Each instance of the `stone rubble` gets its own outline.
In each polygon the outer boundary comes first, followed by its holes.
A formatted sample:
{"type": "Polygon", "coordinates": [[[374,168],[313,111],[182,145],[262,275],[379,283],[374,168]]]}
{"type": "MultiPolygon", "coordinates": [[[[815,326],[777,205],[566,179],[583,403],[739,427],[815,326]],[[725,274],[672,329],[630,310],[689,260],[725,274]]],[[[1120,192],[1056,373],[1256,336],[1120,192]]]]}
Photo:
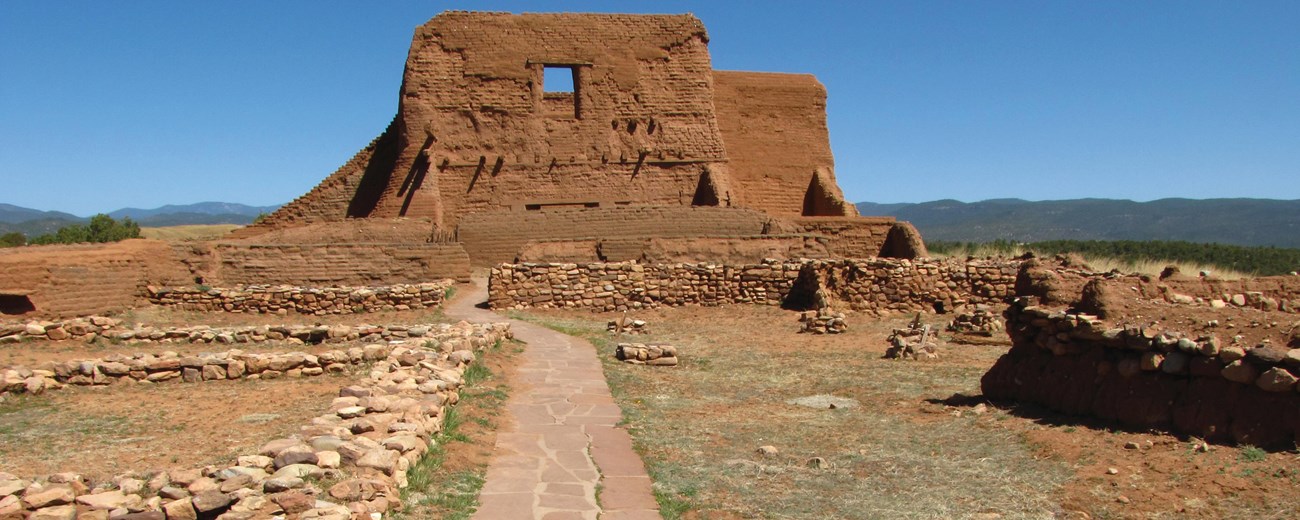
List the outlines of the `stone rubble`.
{"type": "Polygon", "coordinates": [[[893,359],[932,360],[938,358],[937,337],[930,325],[921,323],[919,313],[907,327],[903,329],[893,329],[892,334],[886,339],[890,345],[883,357],[893,359]]]}
{"type": "Polygon", "coordinates": [[[807,311],[800,313],[799,320],[801,324],[800,333],[827,334],[838,334],[846,332],[848,328],[844,313],[834,312],[829,306],[813,311],[807,311]]]}
{"type": "Polygon", "coordinates": [[[399,490],[407,485],[407,471],[430,447],[432,437],[441,431],[447,408],[457,403],[464,370],[476,357],[474,353],[511,336],[508,324],[474,325],[463,322],[435,329],[426,349],[421,341],[361,350],[356,354],[375,356],[368,377],[359,383],[342,388],[328,411],[300,428],[299,434],[265,443],[258,453],[238,456],[234,465],[144,473],[134,471],[100,482],[90,482],[74,472],[27,479],[0,472],[0,518],[29,518],[180,519],[213,518],[228,520],[261,518],[328,519],[380,518],[402,507],[399,490]],[[326,489],[317,488],[319,482],[334,482],[326,489]]]}
{"type": "Polygon", "coordinates": [[[640,343],[619,343],[616,348],[615,357],[620,360],[630,364],[658,366],[678,366],[677,347],[669,345],[648,345],[640,343]]]}
{"type": "Polygon", "coordinates": [[[947,331],[960,334],[978,335],[987,337],[991,337],[1005,329],[1003,318],[987,306],[979,305],[974,310],[958,313],[946,328],[947,331]]]}
{"type": "Polygon", "coordinates": [[[618,319],[614,320],[610,320],[607,324],[607,331],[616,334],[636,335],[649,333],[648,323],[646,321],[637,319],[628,319],[626,313],[618,319]]]}

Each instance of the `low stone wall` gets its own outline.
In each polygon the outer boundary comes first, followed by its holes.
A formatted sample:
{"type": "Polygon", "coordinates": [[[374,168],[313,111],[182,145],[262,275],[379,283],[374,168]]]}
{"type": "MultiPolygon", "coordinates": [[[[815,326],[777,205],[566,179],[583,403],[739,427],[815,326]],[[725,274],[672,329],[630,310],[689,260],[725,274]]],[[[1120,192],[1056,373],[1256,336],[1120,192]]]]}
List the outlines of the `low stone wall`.
{"type": "MultiPolygon", "coordinates": [[[[265,443],[257,453],[238,456],[232,466],[164,471],[131,471],[100,482],[90,482],[75,472],[24,479],[0,472],[0,518],[308,518],[341,520],[382,516],[401,506],[399,489],[407,486],[407,471],[429,448],[432,436],[441,431],[448,407],[456,404],[464,370],[476,358],[474,351],[511,336],[507,324],[479,325],[462,324],[439,327],[431,336],[439,348],[429,350],[416,345],[376,345],[359,348],[358,357],[374,361],[367,379],[342,389],[327,411],[301,427],[298,434],[265,443]],[[318,489],[306,480],[335,482],[326,489],[318,489]]],[[[352,350],[338,352],[343,358],[352,359],[352,350]]]]}
{"type": "Polygon", "coordinates": [[[986,397],[1036,403],[1063,413],[1094,416],[1137,429],[1160,429],[1190,434],[1214,441],[1230,441],[1272,448],[1287,448],[1300,440],[1300,396],[1296,384],[1300,360],[1300,345],[1266,337],[1247,344],[1240,329],[1224,329],[1230,337],[1205,332],[1187,333],[1140,324],[1120,326],[1090,315],[1038,306],[1035,298],[1020,298],[1006,311],[1007,329],[1014,346],[983,376],[982,385],[986,397]]]}
{"type": "Polygon", "coordinates": [[[540,263],[504,264],[492,269],[489,281],[489,304],[494,308],[589,308],[600,312],[664,306],[742,304],[787,305],[805,310],[832,303],[818,300],[832,299],[855,311],[878,312],[945,312],[962,305],[1001,302],[1012,296],[1019,263],[1009,261],[914,260],[877,258],[860,260],[825,260],[769,261],[746,265],[601,263],[575,264],[540,263]]]}
{"type": "Polygon", "coordinates": [[[283,341],[299,344],[350,341],[387,341],[423,337],[430,333],[434,325],[326,325],[306,326],[302,325],[223,327],[196,326],[163,328],[137,325],[128,326],[120,320],[100,316],[60,321],[33,321],[25,323],[0,325],[0,344],[34,340],[63,341],[67,340],[91,342],[101,338],[111,341],[238,344],[283,341]]]}
{"type": "Polygon", "coordinates": [[[148,288],[148,301],[155,305],[190,311],[213,311],[285,314],[291,312],[317,315],[358,313],[429,308],[441,305],[448,289],[455,283],[449,279],[434,283],[408,284],[373,287],[333,287],[321,288],[286,286],[253,286],[229,288],[186,287],[168,288],[148,288]]]}

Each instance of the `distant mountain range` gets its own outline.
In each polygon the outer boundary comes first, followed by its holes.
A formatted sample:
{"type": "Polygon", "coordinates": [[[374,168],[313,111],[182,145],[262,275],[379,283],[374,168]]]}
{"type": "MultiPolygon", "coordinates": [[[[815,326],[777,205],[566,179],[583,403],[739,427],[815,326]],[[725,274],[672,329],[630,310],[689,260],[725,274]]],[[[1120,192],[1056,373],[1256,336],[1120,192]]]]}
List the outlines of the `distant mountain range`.
{"type": "MultiPolygon", "coordinates": [[[[1017,199],[995,199],[969,203],[952,200],[912,203],[883,204],[868,202],[856,204],[860,214],[870,216],[890,216],[912,222],[926,240],[984,242],[1001,239],[1023,242],[1064,239],[1085,240],[1178,240],[1254,246],[1300,247],[1300,200],[1244,199],[1163,199],[1147,202],[1107,199],[1087,199],[1048,201],[1028,201],[1017,199]]],[[[250,224],[259,214],[272,212],[280,206],[251,206],[235,203],[203,202],[189,205],[167,205],[151,209],[125,208],[108,213],[115,218],[128,217],[146,227],[198,224],[250,224]]],[[[51,232],[69,224],[86,222],[87,218],[60,212],[38,210],[0,203],[0,234],[18,230],[32,236],[51,232]]]]}
{"type": "Polygon", "coordinates": [[[926,240],[980,242],[1002,239],[1023,242],[1050,240],[1174,240],[1242,245],[1300,248],[1300,200],[1244,199],[1208,199],[1200,200],[1171,198],[1144,202],[1108,199],[1087,199],[1048,201],[1028,201],[1017,199],[997,199],[968,203],[952,200],[912,203],[884,204],[865,202],[856,205],[861,215],[890,216],[911,222],[926,240]]]}
{"type": "MultiPolygon", "coordinates": [[[[151,209],[125,208],[107,213],[115,219],[128,217],[145,227],[158,227],[200,224],[250,224],[259,214],[272,212],[280,206],[252,206],[234,203],[214,202],[203,202],[187,205],[167,205],[151,209]]],[[[30,237],[55,231],[63,226],[88,222],[89,218],[56,211],[43,211],[0,203],[0,234],[19,231],[30,237]]]]}

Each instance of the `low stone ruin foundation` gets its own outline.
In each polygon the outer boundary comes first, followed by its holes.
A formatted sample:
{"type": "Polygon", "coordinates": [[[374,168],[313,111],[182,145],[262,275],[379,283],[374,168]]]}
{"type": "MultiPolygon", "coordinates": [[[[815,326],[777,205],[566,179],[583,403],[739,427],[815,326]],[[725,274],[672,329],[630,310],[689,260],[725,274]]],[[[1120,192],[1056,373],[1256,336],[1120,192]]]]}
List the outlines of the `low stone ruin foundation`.
{"type": "Polygon", "coordinates": [[[1144,307],[1142,312],[1105,319],[1065,308],[1040,306],[1036,298],[1020,298],[1006,312],[1008,331],[1014,345],[981,380],[986,397],[1038,404],[1063,413],[1093,416],[1139,430],[1156,429],[1185,433],[1214,442],[1234,442],[1270,448],[1288,448],[1300,441],[1300,389],[1296,384],[1300,368],[1300,340],[1278,336],[1281,327],[1272,327],[1271,317],[1252,309],[1239,309],[1190,330],[1175,324],[1152,324],[1152,316],[1177,311],[1183,304],[1163,304],[1144,307]],[[1228,329],[1233,316],[1245,323],[1228,329]],[[1204,327],[1213,327],[1222,332],[1206,333],[1204,327]]]}

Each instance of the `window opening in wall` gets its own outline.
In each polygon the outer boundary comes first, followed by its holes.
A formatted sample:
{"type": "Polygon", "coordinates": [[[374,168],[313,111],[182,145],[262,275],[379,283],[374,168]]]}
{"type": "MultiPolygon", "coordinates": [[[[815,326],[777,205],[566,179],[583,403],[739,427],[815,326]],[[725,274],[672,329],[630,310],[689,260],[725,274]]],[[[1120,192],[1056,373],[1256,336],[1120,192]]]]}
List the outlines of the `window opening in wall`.
{"type": "Polygon", "coordinates": [[[571,112],[573,119],[581,118],[580,107],[579,77],[578,66],[544,65],[542,81],[543,102],[548,112],[555,115],[567,115],[571,112]]]}
{"type": "Polygon", "coordinates": [[[13,315],[20,315],[35,311],[35,307],[27,295],[17,294],[0,294],[0,314],[13,315]]]}
{"type": "Polygon", "coordinates": [[[572,93],[575,91],[574,86],[574,67],[558,66],[544,66],[543,73],[543,89],[544,93],[572,93]]]}

